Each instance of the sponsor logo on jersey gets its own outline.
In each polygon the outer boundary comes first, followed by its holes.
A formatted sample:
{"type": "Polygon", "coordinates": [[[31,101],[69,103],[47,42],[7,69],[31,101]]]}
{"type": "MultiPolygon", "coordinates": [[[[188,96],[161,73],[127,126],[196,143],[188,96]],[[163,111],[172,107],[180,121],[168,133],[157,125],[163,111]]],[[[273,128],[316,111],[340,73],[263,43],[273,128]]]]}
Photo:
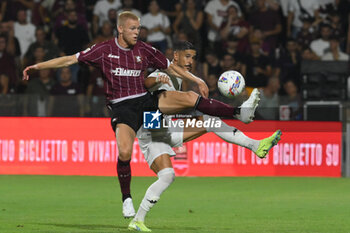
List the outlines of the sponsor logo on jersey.
{"type": "Polygon", "coordinates": [[[116,55],[110,54],[107,56],[110,58],[114,58],[119,59],[120,57],[116,55]]]}
{"type": "Polygon", "coordinates": [[[117,68],[113,70],[110,71],[115,75],[118,76],[129,76],[136,77],[140,76],[141,72],[141,70],[129,70],[122,68],[117,68]]]}
{"type": "Polygon", "coordinates": [[[161,117],[159,117],[163,114],[159,112],[159,110],[155,111],[152,111],[144,112],[143,119],[144,124],[143,125],[145,129],[160,129],[161,125],[161,117]]]}

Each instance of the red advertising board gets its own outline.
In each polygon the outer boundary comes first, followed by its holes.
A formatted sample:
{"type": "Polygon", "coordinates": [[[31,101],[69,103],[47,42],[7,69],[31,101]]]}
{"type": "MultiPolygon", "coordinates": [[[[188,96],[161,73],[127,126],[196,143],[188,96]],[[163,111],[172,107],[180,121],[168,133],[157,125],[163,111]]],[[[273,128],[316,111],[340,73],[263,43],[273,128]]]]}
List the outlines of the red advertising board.
{"type": "MultiPolygon", "coordinates": [[[[272,149],[266,159],[259,159],[247,149],[228,143],[211,133],[184,144],[184,146],[176,149],[177,155],[173,160],[174,167],[177,175],[190,176],[320,176],[337,177],[341,176],[341,152],[342,126],[340,122],[312,122],[272,121],[256,121],[248,125],[229,119],[227,123],[238,128],[248,136],[255,139],[261,139],[270,135],[277,129],[281,129],[283,133],[280,143],[272,149]]],[[[20,117],[0,117],[0,174],[82,175],[105,176],[113,176],[117,174],[115,168],[118,155],[118,150],[113,132],[110,127],[109,119],[103,118],[42,118],[20,117]]],[[[132,172],[134,176],[149,176],[153,175],[143,157],[136,139],[132,157],[132,172]]]]}

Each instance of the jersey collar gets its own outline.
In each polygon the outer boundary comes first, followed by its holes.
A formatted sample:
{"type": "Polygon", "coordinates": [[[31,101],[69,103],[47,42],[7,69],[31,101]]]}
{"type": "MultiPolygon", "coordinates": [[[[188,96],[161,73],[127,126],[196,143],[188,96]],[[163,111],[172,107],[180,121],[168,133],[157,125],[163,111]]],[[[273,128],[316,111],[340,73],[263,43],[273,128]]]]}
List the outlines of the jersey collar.
{"type": "Polygon", "coordinates": [[[117,38],[116,36],[115,38],[115,42],[117,46],[118,47],[122,50],[126,51],[130,51],[132,49],[126,48],[125,48],[119,45],[117,38]]]}

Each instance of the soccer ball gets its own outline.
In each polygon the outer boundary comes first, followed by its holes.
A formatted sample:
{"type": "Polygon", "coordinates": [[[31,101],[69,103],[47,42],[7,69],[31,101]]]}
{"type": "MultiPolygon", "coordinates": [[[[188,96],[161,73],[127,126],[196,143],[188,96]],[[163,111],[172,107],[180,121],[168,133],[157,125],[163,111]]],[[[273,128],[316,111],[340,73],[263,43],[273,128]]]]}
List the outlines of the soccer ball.
{"type": "Polygon", "coordinates": [[[218,81],[218,88],[221,94],[227,97],[232,98],[237,96],[243,92],[245,86],[245,82],[244,78],[240,73],[236,71],[230,70],[231,71],[227,71],[222,74],[221,75],[218,81]]]}

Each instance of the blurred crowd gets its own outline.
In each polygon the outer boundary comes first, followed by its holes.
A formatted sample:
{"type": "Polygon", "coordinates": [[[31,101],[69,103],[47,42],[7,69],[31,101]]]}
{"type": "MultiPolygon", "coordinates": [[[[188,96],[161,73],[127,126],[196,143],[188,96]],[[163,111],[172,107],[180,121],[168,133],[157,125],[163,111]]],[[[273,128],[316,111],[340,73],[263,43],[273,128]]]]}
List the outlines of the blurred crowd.
{"type": "MultiPolygon", "coordinates": [[[[30,81],[23,81],[21,74],[24,67],[53,58],[77,53],[96,43],[113,38],[116,34],[116,20],[119,13],[126,10],[133,12],[141,18],[140,40],[144,41],[161,50],[171,60],[173,55],[172,44],[180,40],[187,40],[193,43],[197,49],[197,61],[192,72],[205,80],[210,90],[210,97],[234,104],[239,99],[229,100],[221,96],[217,88],[217,81],[221,73],[228,70],[238,70],[246,79],[246,96],[254,87],[261,88],[261,98],[260,109],[277,108],[281,105],[288,105],[291,112],[290,118],[297,120],[301,118],[300,110],[301,106],[300,88],[301,84],[300,66],[303,60],[337,61],[348,61],[350,51],[349,18],[350,0],[213,0],[207,1],[193,0],[32,0],[0,0],[0,95],[28,94],[23,103],[23,115],[44,116],[108,116],[103,106],[103,81],[99,72],[93,68],[82,65],[77,65],[57,70],[44,70],[31,74],[30,81]],[[60,102],[62,106],[55,106],[55,96],[68,99],[60,102]],[[68,107],[76,112],[68,112],[68,107]]],[[[257,114],[263,119],[277,119],[278,113],[274,111],[262,111],[257,114]]],[[[185,82],[184,90],[196,90],[195,86],[185,82]]]]}

